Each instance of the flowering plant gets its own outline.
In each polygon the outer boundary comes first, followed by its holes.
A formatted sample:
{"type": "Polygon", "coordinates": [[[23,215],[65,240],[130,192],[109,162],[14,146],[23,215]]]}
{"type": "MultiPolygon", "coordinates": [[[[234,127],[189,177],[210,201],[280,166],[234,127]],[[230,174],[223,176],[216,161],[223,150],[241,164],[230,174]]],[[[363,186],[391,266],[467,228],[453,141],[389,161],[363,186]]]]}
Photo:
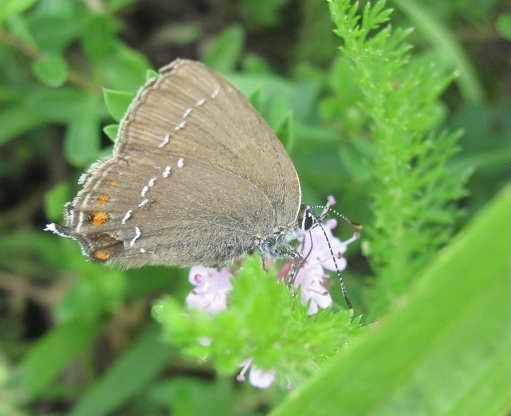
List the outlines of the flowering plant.
{"type": "Polygon", "coordinates": [[[256,387],[267,388],[277,379],[289,388],[314,371],[328,358],[335,355],[361,327],[358,318],[353,319],[348,311],[332,312],[332,298],[327,288],[329,276],[324,270],[336,270],[332,251],[339,270],[345,270],[347,263],[342,254],[347,250],[347,245],[358,238],[359,234],[344,242],[333,236],[332,231],[338,224],[333,219],[301,235],[297,250],[305,258],[290,281],[280,277],[288,275],[292,262],[286,262],[278,272],[275,268],[267,272],[263,270],[260,258],[256,255],[244,257],[241,267],[236,270],[226,267],[219,270],[196,265],[190,269],[189,279],[194,287],[186,298],[187,306],[182,306],[174,299],[169,297],[160,301],[154,308],[155,317],[163,325],[165,340],[182,347],[184,352],[192,358],[209,361],[220,373],[231,373],[241,367],[236,380],[244,382],[247,372],[249,382],[256,387]]]}

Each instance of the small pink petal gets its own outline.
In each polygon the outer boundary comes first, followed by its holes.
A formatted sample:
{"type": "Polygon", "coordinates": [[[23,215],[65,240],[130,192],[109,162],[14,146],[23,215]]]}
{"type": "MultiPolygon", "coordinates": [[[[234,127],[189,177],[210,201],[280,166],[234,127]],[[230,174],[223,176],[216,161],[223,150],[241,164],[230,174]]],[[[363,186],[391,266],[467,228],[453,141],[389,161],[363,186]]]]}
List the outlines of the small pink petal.
{"type": "Polygon", "coordinates": [[[265,371],[257,367],[253,366],[250,371],[249,378],[249,382],[254,386],[261,389],[268,388],[273,382],[275,378],[276,373],[274,369],[268,370],[270,371],[265,371]]]}

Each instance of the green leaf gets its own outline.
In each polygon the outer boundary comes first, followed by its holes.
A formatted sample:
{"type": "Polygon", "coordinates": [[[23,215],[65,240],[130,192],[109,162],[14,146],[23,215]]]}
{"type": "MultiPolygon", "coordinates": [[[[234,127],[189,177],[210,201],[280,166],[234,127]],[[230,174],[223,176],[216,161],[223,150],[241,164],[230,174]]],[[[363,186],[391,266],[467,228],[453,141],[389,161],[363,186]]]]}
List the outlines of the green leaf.
{"type": "Polygon", "coordinates": [[[353,336],[361,330],[359,319],[352,320],[348,311],[335,312],[328,308],[314,315],[308,315],[309,307],[299,301],[301,295],[294,296],[282,280],[276,281],[276,270],[264,271],[259,255],[243,257],[243,267],[238,270],[235,278],[230,280],[233,289],[229,294],[229,307],[213,315],[203,310],[181,307],[175,299],[169,297],[160,301],[153,309],[154,318],[161,323],[164,332],[163,338],[174,345],[182,346],[185,354],[194,359],[203,360],[205,356],[216,370],[222,373],[231,373],[237,370],[241,363],[249,358],[253,359],[254,365],[267,370],[274,369],[281,384],[286,384],[290,381],[298,382],[317,370],[319,365],[337,353],[348,343],[353,336]],[[197,342],[202,339],[209,339],[209,343],[197,342]]]}
{"type": "Polygon", "coordinates": [[[127,110],[135,95],[131,93],[120,91],[105,89],[103,89],[103,95],[106,106],[109,112],[116,121],[120,121],[123,117],[127,110]]]}
{"type": "Polygon", "coordinates": [[[100,324],[96,322],[71,321],[54,329],[36,343],[22,361],[11,383],[15,387],[23,388],[29,398],[35,398],[45,392],[57,375],[61,373],[70,362],[74,358],[86,348],[100,332],[101,328],[100,324]]]}
{"type": "Polygon", "coordinates": [[[83,31],[82,38],[82,47],[87,56],[93,61],[104,61],[117,52],[117,41],[115,34],[117,28],[113,21],[106,16],[97,14],[90,16],[83,31]]]}
{"type": "MultiPolygon", "coordinates": [[[[0,236],[0,268],[5,272],[10,272],[15,280],[25,279],[19,276],[46,276],[53,274],[53,270],[59,267],[62,256],[61,244],[62,239],[55,238],[56,236],[49,233],[42,232],[42,228],[38,229],[17,230],[12,232],[3,232],[0,236]]],[[[18,284],[25,284],[20,281],[18,284]]]]}
{"type": "Polygon", "coordinates": [[[470,102],[480,102],[484,101],[484,89],[478,77],[474,66],[465,52],[454,34],[450,31],[448,27],[441,24],[439,19],[429,11],[428,7],[419,3],[421,2],[406,0],[395,0],[394,3],[413,23],[417,30],[422,32],[425,37],[431,42],[434,47],[438,49],[443,57],[448,60],[454,70],[459,71],[459,76],[457,82],[464,99],[470,102]]]}
{"type": "Polygon", "coordinates": [[[502,37],[509,42],[510,40],[511,42],[511,14],[509,13],[503,13],[498,16],[495,26],[497,30],[502,37]]]}
{"type": "Polygon", "coordinates": [[[114,143],[117,137],[119,128],[119,124],[110,124],[112,125],[108,125],[103,128],[103,131],[108,137],[114,143]]]}
{"type": "Polygon", "coordinates": [[[45,208],[45,212],[48,218],[55,221],[62,219],[62,215],[64,204],[69,201],[70,197],[70,188],[68,182],[64,182],[54,186],[51,190],[46,193],[44,202],[45,208]]]}
{"type": "Polygon", "coordinates": [[[391,313],[355,342],[316,378],[290,396],[272,415],[337,415],[342,408],[342,415],[473,415],[505,415],[510,407],[509,384],[511,339],[509,330],[511,326],[510,281],[511,266],[510,261],[511,243],[509,234],[511,202],[511,189],[507,186],[472,223],[448,246],[391,313]]]}
{"type": "MultiPolygon", "coordinates": [[[[100,265],[86,262],[83,256],[76,258],[78,263],[74,264],[75,257],[70,260],[66,258],[67,263],[65,267],[79,272],[83,278],[77,280],[75,284],[65,292],[54,312],[54,316],[58,321],[63,322],[73,321],[77,319],[91,321],[96,321],[106,314],[109,314],[118,309],[123,300],[126,279],[123,271],[116,269],[106,269],[100,265]]],[[[74,249],[78,248],[75,242],[74,249]]]]}
{"type": "Polygon", "coordinates": [[[167,362],[174,353],[173,349],[163,344],[160,340],[158,328],[154,325],[147,329],[137,340],[114,364],[102,378],[95,383],[93,387],[80,398],[74,407],[67,415],[72,416],[96,416],[112,414],[113,411],[127,401],[134,398],[146,389],[149,384],[157,378],[167,362]]]}
{"type": "Polygon", "coordinates": [[[243,29],[239,26],[233,26],[224,30],[221,34],[217,36],[204,58],[204,62],[210,67],[222,73],[232,72],[239,61],[244,48],[245,37],[243,29]]]}
{"type": "Polygon", "coordinates": [[[98,158],[100,147],[100,123],[96,111],[97,100],[90,100],[87,102],[83,103],[82,111],[80,115],[71,120],[66,131],[64,142],[64,152],[67,160],[71,163],[77,166],[83,166],[90,163],[98,158]]]}
{"type": "Polygon", "coordinates": [[[277,25],[282,16],[281,10],[286,3],[289,3],[289,0],[244,0],[240,2],[240,10],[248,20],[256,22],[258,26],[268,27],[272,27],[277,25]]]}
{"type": "Polygon", "coordinates": [[[32,70],[37,79],[49,86],[54,87],[58,87],[64,84],[68,75],[68,65],[66,60],[61,55],[55,54],[48,54],[35,61],[32,65],[32,70]]]}
{"type": "Polygon", "coordinates": [[[47,88],[40,88],[42,89],[33,90],[27,100],[27,107],[47,120],[53,122],[68,123],[81,116],[85,103],[97,102],[96,96],[91,92],[75,90],[68,88],[51,89],[47,88]]]}
{"type": "Polygon", "coordinates": [[[45,119],[41,115],[24,105],[18,105],[2,110],[0,113],[0,138],[0,145],[1,145],[16,137],[37,127],[45,123],[45,119]]]}
{"type": "Polygon", "coordinates": [[[0,21],[4,20],[5,18],[10,16],[14,14],[19,14],[23,12],[31,7],[35,4],[37,0],[2,0],[0,3],[0,21]]]}
{"type": "Polygon", "coordinates": [[[279,137],[282,142],[288,153],[291,153],[295,144],[295,127],[294,118],[292,113],[288,112],[287,116],[283,122],[276,131],[277,136],[279,137]]]}
{"type": "Polygon", "coordinates": [[[27,16],[26,20],[29,30],[35,41],[35,45],[37,45],[37,49],[46,53],[64,53],[64,49],[74,41],[83,29],[83,14],[77,13],[73,16],[64,14],[48,14],[31,14],[27,16]]]}
{"type": "Polygon", "coordinates": [[[105,85],[112,89],[124,91],[137,91],[140,86],[144,84],[146,71],[152,67],[145,56],[138,52],[118,43],[115,55],[97,64],[105,79],[105,85]]]}

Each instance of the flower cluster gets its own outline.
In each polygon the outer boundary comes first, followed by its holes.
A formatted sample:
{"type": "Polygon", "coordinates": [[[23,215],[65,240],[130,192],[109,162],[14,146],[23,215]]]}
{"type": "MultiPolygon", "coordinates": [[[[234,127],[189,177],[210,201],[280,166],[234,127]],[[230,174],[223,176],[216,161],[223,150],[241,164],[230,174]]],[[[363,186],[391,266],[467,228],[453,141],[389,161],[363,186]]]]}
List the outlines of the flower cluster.
{"type": "MultiPolygon", "coordinates": [[[[292,284],[295,291],[300,287],[301,301],[304,305],[309,305],[308,315],[316,314],[320,310],[329,307],[332,303],[332,298],[326,287],[327,280],[329,276],[325,271],[343,271],[348,264],[342,254],[346,252],[348,244],[361,237],[358,233],[353,234],[352,238],[343,242],[332,234],[337,225],[337,221],[332,219],[303,233],[298,237],[299,245],[297,249],[304,259],[298,266],[292,277],[292,284]]],[[[231,280],[234,276],[233,271],[229,268],[216,269],[199,266],[193,266],[189,274],[189,280],[195,287],[189,294],[186,300],[189,307],[204,310],[212,314],[216,314],[227,308],[227,296],[232,289],[231,280]]],[[[273,382],[277,372],[273,369],[265,370],[253,365],[253,358],[249,357],[240,364],[241,370],[237,377],[237,381],[245,381],[245,375],[248,370],[249,382],[254,386],[260,388],[268,388],[273,382]]],[[[291,261],[285,264],[279,273],[280,276],[288,276],[293,267],[293,262],[291,261]]],[[[331,196],[321,218],[329,207],[336,202],[331,196]]]]}

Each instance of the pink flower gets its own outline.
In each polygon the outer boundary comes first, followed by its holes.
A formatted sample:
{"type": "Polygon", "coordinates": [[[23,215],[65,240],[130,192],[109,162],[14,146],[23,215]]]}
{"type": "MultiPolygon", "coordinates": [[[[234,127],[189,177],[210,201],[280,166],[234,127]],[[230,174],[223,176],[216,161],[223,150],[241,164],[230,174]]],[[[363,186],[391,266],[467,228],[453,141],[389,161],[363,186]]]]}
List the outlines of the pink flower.
{"type": "Polygon", "coordinates": [[[234,276],[229,268],[223,268],[219,271],[215,269],[201,266],[195,266],[190,269],[189,281],[197,287],[190,292],[186,299],[187,304],[191,308],[201,309],[209,312],[213,314],[217,313],[227,308],[227,294],[233,289],[229,279],[234,276]]]}
{"type": "MultiPolygon", "coordinates": [[[[304,304],[311,300],[308,313],[313,314],[317,313],[320,308],[326,308],[332,304],[332,299],[325,286],[326,280],[330,276],[325,273],[324,269],[332,271],[341,271],[346,268],[347,262],[343,255],[346,250],[348,245],[360,237],[358,233],[353,234],[352,238],[343,242],[332,234],[332,230],[336,228],[337,224],[336,220],[332,219],[323,224],[318,224],[308,232],[304,232],[299,238],[301,242],[297,250],[303,255],[304,261],[295,276],[294,285],[295,288],[301,287],[301,299],[304,304]]],[[[329,199],[329,203],[334,201],[329,199]]]]}
{"type": "Polygon", "coordinates": [[[296,288],[301,287],[301,300],[304,305],[311,299],[308,312],[309,315],[314,314],[318,312],[318,307],[325,308],[332,304],[332,299],[324,284],[325,280],[329,276],[325,274],[322,266],[318,263],[305,262],[295,275],[294,286],[296,288]]]}
{"type": "Polygon", "coordinates": [[[245,359],[241,364],[242,369],[236,378],[237,380],[241,382],[245,381],[245,375],[246,371],[250,368],[249,379],[250,384],[254,386],[262,389],[267,388],[272,384],[274,380],[277,372],[273,369],[266,371],[252,365],[252,359],[245,359]]]}
{"type": "MultiPolygon", "coordinates": [[[[353,237],[343,242],[333,235],[332,231],[337,227],[337,220],[331,219],[322,224],[321,220],[326,216],[330,206],[336,202],[333,196],[329,196],[327,204],[319,217],[318,222],[310,231],[304,232],[298,237],[300,244],[297,249],[304,259],[296,272],[293,283],[295,290],[300,287],[302,304],[309,304],[308,315],[316,314],[319,310],[329,307],[332,303],[332,298],[325,286],[329,276],[324,270],[339,271],[346,269],[347,263],[343,255],[346,251],[348,245],[360,237],[359,233],[354,233],[353,237]]],[[[189,280],[196,288],[191,291],[186,300],[190,308],[202,309],[214,314],[227,308],[227,295],[233,289],[230,280],[233,276],[231,269],[225,268],[218,270],[201,266],[195,266],[190,269],[189,280]]],[[[268,388],[276,378],[276,369],[264,370],[252,364],[253,358],[248,358],[240,364],[241,369],[236,379],[241,382],[245,381],[245,375],[249,370],[249,383],[258,388],[268,388]]],[[[286,278],[293,268],[293,261],[289,261],[280,269],[279,276],[286,278]]],[[[199,339],[199,344],[207,346],[213,341],[207,338],[199,339]]],[[[292,384],[288,380],[288,388],[293,388],[292,384]]]]}
{"type": "Polygon", "coordinates": [[[348,264],[342,255],[347,249],[347,244],[343,242],[332,234],[332,230],[336,228],[338,222],[334,219],[330,219],[325,223],[317,226],[310,230],[310,235],[304,234],[301,239],[304,242],[298,247],[298,251],[305,257],[307,262],[318,263],[323,267],[331,271],[336,271],[336,269],[332,255],[333,254],[339,270],[344,270],[348,264]]]}

